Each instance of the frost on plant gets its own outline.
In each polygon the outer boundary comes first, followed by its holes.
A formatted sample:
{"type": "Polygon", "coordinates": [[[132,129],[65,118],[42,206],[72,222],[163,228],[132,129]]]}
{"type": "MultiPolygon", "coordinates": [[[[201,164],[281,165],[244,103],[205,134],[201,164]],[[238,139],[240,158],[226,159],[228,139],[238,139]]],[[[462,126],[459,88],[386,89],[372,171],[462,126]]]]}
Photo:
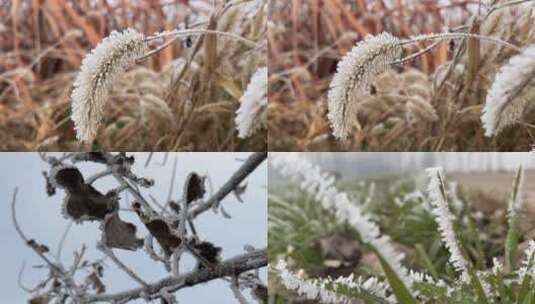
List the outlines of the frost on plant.
{"type": "Polygon", "coordinates": [[[249,137],[254,134],[255,131],[264,126],[266,122],[265,111],[267,104],[268,70],[266,66],[257,70],[251,79],[244,94],[240,99],[240,106],[236,113],[235,121],[238,132],[238,136],[243,139],[249,137]]]}
{"type": "Polygon", "coordinates": [[[454,218],[449,209],[446,197],[446,193],[444,179],[442,172],[442,168],[428,168],[427,172],[429,176],[429,185],[428,189],[431,200],[431,203],[433,207],[432,212],[434,215],[440,231],[443,240],[450,253],[450,261],[457,271],[462,273],[461,279],[466,282],[468,280],[467,263],[459,247],[453,226],[453,222],[454,218]]]}
{"type": "Polygon", "coordinates": [[[279,260],[279,262],[272,268],[277,272],[281,279],[281,281],[288,290],[293,290],[311,300],[319,300],[323,303],[330,304],[348,304],[353,303],[352,298],[343,294],[349,294],[361,293],[366,294],[371,298],[375,297],[384,302],[396,303],[392,296],[387,298],[388,285],[374,277],[365,280],[361,277],[355,278],[351,275],[347,277],[340,277],[334,280],[329,278],[327,279],[307,279],[298,273],[297,274],[288,269],[287,263],[283,260],[279,260]]]}
{"type": "MultiPolygon", "coordinates": [[[[288,238],[291,249],[279,251],[275,260],[273,270],[285,288],[309,299],[314,299],[324,303],[450,303],[525,303],[533,303],[522,301],[527,297],[535,296],[535,290],[531,279],[535,274],[534,267],[535,241],[530,241],[521,261],[515,259],[510,270],[501,262],[504,255],[488,256],[479,263],[472,249],[455,234],[454,223],[458,223],[466,230],[464,208],[450,210],[448,200],[452,189],[446,189],[446,183],[441,168],[428,168],[428,194],[410,203],[398,204],[408,195],[403,192],[391,201],[401,209],[415,203],[414,208],[405,210],[412,219],[407,222],[397,222],[403,234],[410,234],[405,225],[426,229],[411,222],[416,217],[422,216],[422,223],[434,218],[437,224],[438,235],[447,250],[441,250],[455,271],[448,271],[448,267],[435,259],[446,261],[431,251],[439,243],[432,239],[423,252],[420,242],[416,248],[406,248],[408,252],[419,251],[418,255],[432,255],[432,260],[426,261],[427,266],[416,263],[423,271],[409,268],[401,264],[401,255],[396,250],[398,245],[381,232],[381,227],[373,221],[384,214],[384,209],[372,214],[366,211],[357,197],[363,193],[341,192],[335,185],[335,178],[295,153],[273,154],[271,165],[285,177],[297,182],[300,189],[312,195],[312,200],[307,196],[297,196],[286,187],[280,188],[289,191],[286,204],[277,203],[278,208],[286,208],[288,213],[295,215],[302,206],[303,220],[293,222],[278,216],[270,217],[270,231],[277,231],[279,225],[293,225],[296,238],[288,238]],[[325,225],[320,219],[338,223],[341,230],[348,226],[358,232],[361,243],[380,259],[386,260],[382,273],[369,273],[363,278],[345,274],[327,278],[309,278],[307,273],[323,273],[316,270],[317,263],[302,259],[301,255],[307,256],[315,254],[303,248],[311,240],[301,243],[298,239],[304,237],[296,232],[302,229],[309,234],[308,226],[325,225]],[[329,213],[332,217],[307,219],[315,212],[329,213]],[[293,272],[288,265],[311,265],[304,270],[293,272]],[[319,211],[308,211],[317,202],[319,211]],[[296,198],[295,206],[291,204],[292,196],[296,198]],[[416,206],[429,203],[431,207],[416,206]],[[399,279],[392,279],[392,271],[399,279]],[[458,214],[463,220],[456,221],[458,214]],[[437,273],[437,266],[443,268],[437,273]],[[300,221],[302,226],[295,226],[300,221]],[[487,266],[492,258],[492,265],[487,266]],[[502,293],[504,286],[507,293],[502,293]]],[[[396,240],[402,245],[410,247],[414,236],[404,241],[397,235],[396,240]]],[[[517,174],[513,192],[519,194],[521,176],[517,174]]],[[[398,209],[386,211],[398,218],[398,209]]],[[[312,230],[321,240],[320,230],[312,230]]],[[[280,214],[278,210],[273,215],[280,214]]]]}
{"type": "Polygon", "coordinates": [[[410,279],[406,268],[400,263],[404,256],[395,249],[389,237],[381,234],[379,226],[371,220],[370,216],[361,209],[358,204],[354,202],[349,198],[348,194],[340,191],[334,186],[334,178],[328,174],[323,172],[320,168],[310,163],[296,154],[288,154],[284,156],[276,155],[273,159],[272,165],[284,175],[293,179],[300,184],[302,189],[312,194],[322,205],[325,210],[334,210],[337,220],[343,223],[347,222],[358,231],[363,241],[369,244],[378,251],[382,257],[405,284],[410,286],[410,279]]]}
{"type": "MultiPolygon", "coordinates": [[[[220,210],[229,194],[243,193],[247,190],[242,185],[267,157],[266,153],[252,153],[236,171],[228,174],[230,178],[212,195],[208,196],[205,190],[205,178],[193,172],[187,175],[182,195],[173,194],[175,174],[178,169],[176,159],[168,192],[154,189],[152,194],[147,191],[155,185],[154,179],[138,175],[134,157],[121,153],[92,152],[88,153],[66,153],[59,158],[42,153],[41,157],[51,168],[45,176],[48,196],[60,194],[65,198],[63,214],[78,224],[83,225],[90,221],[96,222],[99,228],[95,248],[88,247],[83,243],[86,238],[96,236],[85,233],[80,238],[81,248],[75,251],[73,259],[63,259],[60,254],[71,225],[67,226],[55,254],[43,243],[27,236],[17,221],[16,210],[16,189],[12,201],[12,220],[17,232],[25,245],[29,246],[40,258],[40,267],[46,277],[31,288],[20,287],[31,295],[30,303],[129,303],[140,302],[177,303],[176,292],[215,280],[232,282],[240,287],[235,292],[237,298],[241,297],[241,291],[248,290],[263,301],[267,299],[267,289],[259,275],[260,269],[267,266],[267,248],[255,248],[250,245],[245,245],[242,253],[223,259],[224,247],[217,246],[205,237],[201,227],[197,225],[197,217],[210,210],[220,210]],[[120,249],[130,251],[140,258],[149,258],[144,263],[151,263],[148,268],[160,269],[161,278],[149,277],[144,268],[129,266],[132,261],[125,261],[120,249]],[[112,265],[118,271],[124,272],[124,291],[108,286],[117,283],[104,272],[112,265]],[[79,162],[87,162],[100,169],[89,176],[79,162]],[[160,201],[155,197],[159,193],[169,193],[165,201],[160,201]],[[60,189],[64,194],[49,189],[60,189]],[[184,263],[185,256],[191,259],[184,263]],[[103,185],[102,179],[108,180],[103,185]],[[44,297],[46,301],[37,300],[44,297]]],[[[151,155],[145,165],[150,163],[151,155]]],[[[226,219],[228,225],[232,224],[226,219]]]]}
{"type": "Polygon", "coordinates": [[[402,51],[399,39],[386,32],[374,36],[370,36],[360,42],[348,53],[344,57],[338,64],[337,71],[332,80],[328,94],[328,104],[329,112],[328,117],[335,137],[342,140],[347,138],[355,119],[354,113],[356,98],[359,94],[368,94],[375,76],[387,70],[391,63],[400,58],[402,51]]]}
{"type": "Polygon", "coordinates": [[[85,142],[91,142],[96,135],[100,122],[102,118],[109,91],[115,81],[125,69],[134,63],[136,58],[144,54],[147,46],[145,40],[144,35],[132,29],[127,29],[121,32],[114,31],[92,50],[83,60],[78,74],[74,83],[74,88],[71,95],[72,105],[72,119],[75,125],[78,140],[85,142]]]}
{"type": "Polygon", "coordinates": [[[526,108],[527,103],[535,99],[535,90],[533,90],[535,75],[535,45],[530,45],[520,54],[512,57],[508,63],[502,67],[496,76],[492,85],[487,95],[486,101],[481,118],[483,126],[485,130],[485,135],[489,137],[499,134],[505,128],[516,123],[522,116],[526,108]]]}

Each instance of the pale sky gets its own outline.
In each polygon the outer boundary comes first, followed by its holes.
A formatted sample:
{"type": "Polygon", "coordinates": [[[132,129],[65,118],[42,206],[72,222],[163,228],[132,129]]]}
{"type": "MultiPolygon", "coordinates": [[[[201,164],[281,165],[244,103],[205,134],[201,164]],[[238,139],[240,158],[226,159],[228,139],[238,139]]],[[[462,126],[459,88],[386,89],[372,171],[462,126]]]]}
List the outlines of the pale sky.
{"type": "MultiPolygon", "coordinates": [[[[338,173],[345,178],[355,178],[396,174],[423,174],[426,168],[438,166],[443,167],[446,173],[451,172],[485,172],[506,170],[514,171],[520,166],[527,169],[535,169],[535,153],[523,152],[496,153],[490,152],[463,153],[443,152],[439,153],[419,152],[366,152],[356,153],[352,152],[322,153],[306,153],[299,153],[320,166],[325,170],[338,173]]],[[[270,170],[270,180],[280,178],[274,170],[270,170]]]]}
{"type": "MultiPolygon", "coordinates": [[[[29,297],[17,284],[17,277],[24,260],[27,265],[22,277],[23,284],[30,288],[46,276],[45,271],[31,268],[41,262],[37,255],[23,243],[16,233],[12,223],[10,206],[13,189],[18,186],[17,218],[27,236],[45,244],[55,253],[60,237],[69,222],[59,213],[64,192],[58,189],[56,196],[48,197],[45,191],[45,183],[41,172],[49,167],[34,153],[0,153],[0,184],[3,203],[0,208],[0,228],[3,252],[0,261],[0,303],[25,303],[29,297]]],[[[222,203],[227,211],[232,215],[232,219],[226,219],[220,214],[215,214],[211,211],[206,212],[195,222],[199,236],[224,248],[222,253],[224,259],[243,253],[243,245],[252,245],[259,249],[267,246],[267,205],[266,201],[267,165],[265,161],[249,176],[247,190],[243,196],[244,204],[240,203],[233,195],[229,195],[222,203]]],[[[163,154],[155,154],[149,168],[143,168],[147,154],[134,153],[136,161],[133,171],[140,176],[149,177],[156,179],[156,185],[148,190],[142,190],[144,194],[151,194],[161,202],[165,201],[168,192],[174,158],[178,156],[178,167],[173,197],[178,198],[182,192],[182,186],[187,175],[192,171],[210,176],[214,193],[244,161],[250,153],[170,153],[166,166],[162,166],[163,154]]],[[[211,282],[180,290],[177,294],[178,303],[237,303],[226,281],[216,280],[211,282]]],[[[94,248],[99,236],[98,223],[90,222],[72,227],[65,244],[62,256],[62,261],[71,261],[75,250],[85,243],[88,248],[86,257],[99,257],[103,255],[94,248]]],[[[152,282],[163,277],[166,273],[162,265],[154,262],[142,251],[131,252],[123,250],[115,250],[117,255],[147,281],[152,282]]],[[[116,267],[111,261],[107,261],[103,279],[110,293],[139,286],[116,267]]],[[[80,168],[85,177],[101,170],[103,166],[92,164],[81,164],[80,168]]],[[[138,236],[145,236],[147,232],[134,215],[129,215],[123,212],[121,217],[138,225],[138,236]]],[[[104,191],[116,185],[111,176],[95,183],[97,189],[104,191]]],[[[182,269],[191,269],[194,265],[194,260],[185,257],[182,269]]],[[[122,206],[132,198],[122,196],[121,201],[122,206]]],[[[266,271],[262,270],[262,277],[266,280],[266,271]]],[[[144,303],[143,300],[131,303],[144,303]]]]}

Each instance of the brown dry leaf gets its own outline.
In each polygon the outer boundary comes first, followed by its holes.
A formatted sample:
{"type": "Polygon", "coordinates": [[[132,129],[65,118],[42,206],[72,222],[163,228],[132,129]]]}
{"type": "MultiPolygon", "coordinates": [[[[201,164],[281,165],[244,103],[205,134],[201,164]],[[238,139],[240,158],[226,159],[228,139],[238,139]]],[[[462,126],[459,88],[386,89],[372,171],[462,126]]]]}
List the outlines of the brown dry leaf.
{"type": "Polygon", "coordinates": [[[167,255],[171,255],[174,250],[180,245],[181,239],[172,232],[167,222],[161,219],[157,218],[148,221],[144,223],[147,228],[151,234],[155,237],[158,242],[167,255]]]}
{"type": "Polygon", "coordinates": [[[127,222],[122,221],[119,216],[119,213],[116,211],[106,216],[102,224],[102,241],[107,247],[111,248],[115,248],[135,251],[143,246],[143,240],[136,237],[137,228],[134,224],[127,222]]]}
{"type": "Polygon", "coordinates": [[[99,276],[96,272],[92,272],[86,279],[90,284],[93,289],[98,294],[104,293],[106,291],[106,287],[101,280],[99,276]]]}
{"type": "Polygon", "coordinates": [[[46,304],[50,303],[51,299],[49,296],[43,295],[41,296],[37,296],[33,298],[31,298],[28,302],[28,304],[46,304]]]}

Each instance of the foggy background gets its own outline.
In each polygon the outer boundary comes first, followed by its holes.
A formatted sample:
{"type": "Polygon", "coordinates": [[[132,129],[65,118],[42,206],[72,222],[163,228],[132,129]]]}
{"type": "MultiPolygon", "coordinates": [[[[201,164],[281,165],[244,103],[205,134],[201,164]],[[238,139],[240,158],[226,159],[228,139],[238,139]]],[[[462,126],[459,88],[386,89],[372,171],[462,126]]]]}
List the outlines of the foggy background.
{"type": "MultiPolygon", "coordinates": [[[[446,173],[451,172],[483,172],[514,171],[521,165],[526,169],[533,169],[535,164],[535,153],[454,153],[404,152],[400,153],[384,152],[376,152],[364,153],[348,152],[346,153],[299,153],[304,157],[319,165],[325,170],[339,174],[344,178],[374,177],[395,174],[419,174],[429,167],[442,166],[446,173]]],[[[274,170],[270,170],[270,179],[279,179],[279,175],[274,170]]]]}
{"type": "MultiPolygon", "coordinates": [[[[60,215],[64,192],[58,189],[56,195],[48,197],[45,191],[45,181],[41,172],[50,168],[36,153],[0,153],[0,184],[2,203],[0,207],[0,229],[3,252],[0,261],[0,303],[25,303],[31,297],[17,285],[17,277],[22,265],[26,260],[26,268],[22,276],[24,286],[33,288],[37,283],[46,278],[46,270],[32,269],[34,265],[41,264],[41,260],[17,235],[12,223],[10,205],[14,187],[19,187],[16,209],[18,221],[26,235],[48,246],[54,256],[62,234],[69,222],[60,215]]],[[[247,244],[259,248],[267,247],[267,205],[266,201],[267,165],[265,161],[247,179],[247,190],[243,196],[244,204],[240,203],[232,194],[222,201],[224,208],[232,215],[232,219],[225,219],[222,215],[207,211],[195,221],[198,234],[201,239],[210,241],[223,248],[222,258],[226,259],[245,252],[242,247],[247,244]]],[[[139,176],[155,178],[155,186],[140,191],[147,197],[150,193],[161,203],[167,198],[175,155],[178,161],[173,198],[181,197],[185,178],[192,171],[209,176],[215,193],[251,153],[169,153],[166,165],[162,165],[164,153],[155,153],[148,168],[143,168],[148,154],[138,153],[127,153],[137,158],[132,171],[139,176]]],[[[100,239],[99,222],[89,222],[72,226],[63,248],[62,259],[67,267],[73,258],[73,252],[80,249],[84,242],[87,246],[86,257],[96,258],[104,255],[95,249],[96,242],[100,239]]],[[[190,288],[185,288],[176,293],[179,303],[237,303],[227,283],[219,279],[190,288]]],[[[146,281],[153,282],[164,277],[166,273],[163,265],[152,260],[141,250],[134,252],[115,249],[116,255],[146,281]]],[[[114,293],[139,286],[111,262],[106,260],[103,280],[108,292],[114,293]]],[[[79,167],[85,178],[102,170],[104,166],[90,163],[80,163],[79,167]]],[[[136,224],[139,237],[147,236],[147,231],[134,214],[121,212],[121,217],[136,224]]],[[[95,187],[103,192],[117,186],[113,178],[108,177],[95,182],[95,187]]],[[[191,270],[196,262],[186,253],[182,258],[181,272],[191,270]]],[[[120,201],[122,207],[132,201],[132,197],[123,194],[120,201]]],[[[79,271],[83,276],[76,277],[79,281],[89,272],[79,271]]],[[[262,270],[263,281],[267,279],[266,271],[262,270]]],[[[143,301],[133,301],[130,303],[146,303],[143,301]]],[[[249,296],[249,292],[245,290],[244,295],[249,296]]]]}

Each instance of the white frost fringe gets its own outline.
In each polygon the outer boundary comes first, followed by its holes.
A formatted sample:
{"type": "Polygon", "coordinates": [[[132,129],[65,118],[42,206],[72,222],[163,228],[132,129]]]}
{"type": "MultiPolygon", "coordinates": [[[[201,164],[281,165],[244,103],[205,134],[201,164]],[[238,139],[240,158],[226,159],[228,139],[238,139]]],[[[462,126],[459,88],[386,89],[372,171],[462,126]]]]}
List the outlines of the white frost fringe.
{"type": "Polygon", "coordinates": [[[466,282],[470,279],[469,278],[466,261],[462,254],[457,241],[453,227],[453,220],[454,218],[450,211],[445,195],[445,185],[441,166],[436,168],[430,168],[426,170],[428,174],[429,178],[428,192],[431,199],[432,211],[435,217],[442,239],[450,253],[450,261],[451,263],[457,271],[461,272],[461,281],[466,282]]]}
{"type": "Polygon", "coordinates": [[[265,118],[262,114],[267,106],[268,68],[264,67],[258,69],[252,77],[248,86],[244,94],[240,100],[240,106],[236,113],[235,121],[238,132],[238,137],[244,139],[253,135],[256,130],[265,125],[265,118]]]}
{"type": "Polygon", "coordinates": [[[284,260],[280,260],[274,268],[278,273],[284,286],[289,290],[293,290],[311,300],[318,299],[323,303],[330,304],[348,304],[353,303],[353,300],[341,295],[337,294],[336,290],[331,290],[324,288],[328,284],[335,286],[342,286],[360,291],[365,291],[378,297],[384,299],[389,303],[396,303],[395,299],[391,296],[386,299],[386,294],[389,287],[388,285],[374,277],[365,280],[361,277],[355,279],[353,275],[346,277],[340,277],[336,280],[328,279],[320,280],[322,279],[309,280],[305,279],[287,269],[287,264],[284,260]]]}

